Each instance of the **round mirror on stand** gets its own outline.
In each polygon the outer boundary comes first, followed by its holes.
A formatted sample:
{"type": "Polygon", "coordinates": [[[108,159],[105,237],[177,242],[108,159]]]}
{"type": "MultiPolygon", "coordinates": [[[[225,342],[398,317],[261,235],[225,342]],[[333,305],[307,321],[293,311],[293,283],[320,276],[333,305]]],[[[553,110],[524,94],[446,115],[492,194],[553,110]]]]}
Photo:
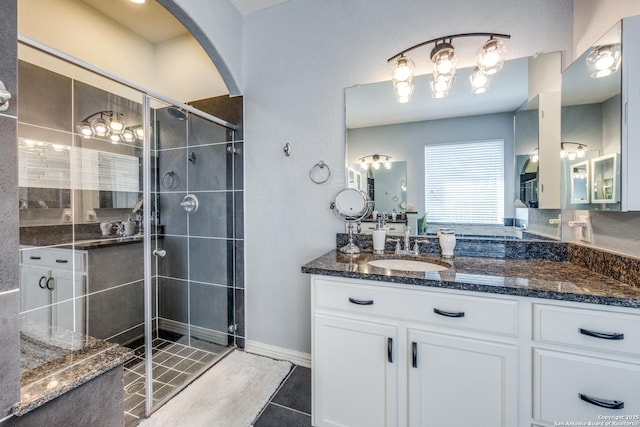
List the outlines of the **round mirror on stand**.
{"type": "Polygon", "coordinates": [[[346,189],[339,192],[335,197],[331,207],[338,218],[348,224],[349,243],[338,250],[344,253],[351,254],[360,253],[360,249],[353,243],[353,224],[361,220],[371,213],[373,207],[373,203],[364,192],[356,189],[346,189]]]}

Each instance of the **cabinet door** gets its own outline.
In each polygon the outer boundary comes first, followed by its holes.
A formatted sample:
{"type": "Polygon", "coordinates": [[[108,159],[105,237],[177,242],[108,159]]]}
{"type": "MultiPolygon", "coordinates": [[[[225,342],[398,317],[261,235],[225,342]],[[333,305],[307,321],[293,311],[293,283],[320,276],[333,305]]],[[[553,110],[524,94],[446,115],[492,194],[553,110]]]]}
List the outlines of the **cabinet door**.
{"type": "Polygon", "coordinates": [[[396,344],[397,340],[397,328],[392,326],[316,314],[314,318],[313,355],[313,425],[319,427],[325,426],[374,427],[391,427],[397,425],[397,388],[398,372],[396,344]]]}
{"type": "Polygon", "coordinates": [[[46,282],[51,276],[51,269],[34,266],[22,265],[20,268],[21,284],[20,282],[21,298],[21,311],[26,312],[25,317],[30,320],[49,325],[51,321],[51,311],[52,297],[51,293],[46,287],[46,282]]]}
{"type": "Polygon", "coordinates": [[[427,427],[467,426],[488,427],[510,427],[518,425],[517,348],[514,346],[414,330],[409,330],[409,425],[427,427]]]}
{"type": "Polygon", "coordinates": [[[85,333],[85,305],[84,290],[85,276],[82,274],[64,271],[54,271],[53,280],[50,284],[52,288],[53,300],[55,303],[52,307],[52,325],[68,330],[75,331],[81,333],[85,333]]]}

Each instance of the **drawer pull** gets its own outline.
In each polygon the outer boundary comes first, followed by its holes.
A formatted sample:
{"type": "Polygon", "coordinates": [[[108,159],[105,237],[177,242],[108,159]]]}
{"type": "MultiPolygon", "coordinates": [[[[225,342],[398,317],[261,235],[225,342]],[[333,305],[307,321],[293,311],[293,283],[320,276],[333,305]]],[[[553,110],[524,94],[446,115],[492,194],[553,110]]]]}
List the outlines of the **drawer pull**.
{"type": "Polygon", "coordinates": [[[591,397],[581,393],[579,393],[580,399],[586,402],[599,407],[610,409],[620,409],[624,408],[624,402],[615,400],[608,400],[591,397]]]}
{"type": "Polygon", "coordinates": [[[436,314],[441,315],[446,317],[459,318],[464,317],[466,313],[462,312],[451,312],[440,310],[436,308],[432,309],[436,314]]]}
{"type": "Polygon", "coordinates": [[[41,260],[41,257],[39,256],[30,256],[30,259],[33,260],[41,260]]]}
{"type": "Polygon", "coordinates": [[[388,337],[387,348],[388,363],[393,363],[393,338],[388,337]]]}
{"type": "Polygon", "coordinates": [[[357,305],[373,305],[375,301],[371,300],[360,300],[349,297],[349,302],[350,302],[357,305]]]}
{"type": "Polygon", "coordinates": [[[51,290],[55,289],[53,287],[54,279],[55,278],[51,277],[47,279],[46,284],[46,288],[50,290],[51,290]]]}
{"type": "Polygon", "coordinates": [[[611,340],[623,340],[624,338],[624,334],[622,333],[606,333],[593,331],[581,328],[579,328],[579,332],[584,335],[597,338],[611,340]]]}
{"type": "Polygon", "coordinates": [[[56,263],[68,263],[68,260],[62,259],[56,259],[56,263]]]}
{"type": "Polygon", "coordinates": [[[39,280],[38,284],[41,289],[45,289],[46,287],[46,282],[47,276],[42,276],[39,280]]]}
{"type": "Polygon", "coordinates": [[[413,368],[417,368],[417,344],[416,342],[412,342],[412,366],[413,368]]]}

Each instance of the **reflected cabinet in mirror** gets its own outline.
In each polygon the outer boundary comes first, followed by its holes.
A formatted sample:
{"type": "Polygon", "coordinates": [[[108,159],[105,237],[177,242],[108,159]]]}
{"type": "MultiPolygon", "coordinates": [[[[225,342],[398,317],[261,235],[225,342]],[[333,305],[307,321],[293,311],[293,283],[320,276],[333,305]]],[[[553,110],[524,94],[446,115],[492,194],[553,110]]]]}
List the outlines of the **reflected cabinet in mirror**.
{"type": "MultiPolygon", "coordinates": [[[[413,77],[414,89],[411,102],[397,104],[391,80],[346,88],[346,178],[348,185],[368,191],[375,204],[374,211],[407,213],[412,234],[416,234],[418,220],[426,220],[426,234],[435,235],[439,228],[452,228],[459,235],[504,238],[529,237],[526,216],[517,215],[515,199],[520,199],[522,163],[516,169],[515,154],[534,154],[537,147],[537,133],[530,136],[530,141],[516,149],[514,130],[514,114],[529,98],[529,57],[506,61],[503,70],[494,76],[489,90],[481,94],[473,94],[468,87],[471,68],[459,69],[447,97],[437,99],[432,97],[429,87],[430,74],[413,77]],[[384,160],[383,155],[390,158],[394,175],[390,180],[394,186],[388,186],[385,181],[384,160]],[[361,169],[362,159],[369,159],[380,155],[378,169],[361,169]],[[404,177],[394,174],[398,164],[403,164],[404,177]]],[[[531,189],[526,198],[529,206],[536,206],[537,194],[531,189]]],[[[526,188],[526,180],[535,179],[536,170],[523,181],[526,188]]],[[[548,234],[555,237],[558,229],[554,226],[548,234]]]]}
{"type": "Polygon", "coordinates": [[[571,64],[562,74],[561,149],[562,208],[617,211],[640,210],[640,190],[636,187],[640,179],[637,163],[640,159],[640,149],[636,144],[640,126],[630,113],[639,111],[639,94],[637,76],[640,69],[639,49],[640,39],[640,17],[629,17],[619,22],[571,64]]]}

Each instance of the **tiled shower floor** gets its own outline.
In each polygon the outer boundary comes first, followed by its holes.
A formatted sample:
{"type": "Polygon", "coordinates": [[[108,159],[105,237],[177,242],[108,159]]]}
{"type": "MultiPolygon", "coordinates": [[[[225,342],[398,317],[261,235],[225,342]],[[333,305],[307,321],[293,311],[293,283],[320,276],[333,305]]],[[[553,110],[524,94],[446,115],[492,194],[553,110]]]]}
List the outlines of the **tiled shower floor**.
{"type": "MultiPolygon", "coordinates": [[[[153,405],[155,406],[173,393],[186,385],[225,354],[230,349],[212,344],[208,345],[208,351],[199,349],[161,338],[157,338],[152,341],[153,389],[153,405]]],[[[124,387],[125,427],[133,427],[143,420],[145,411],[144,344],[134,349],[135,357],[125,364],[124,373],[124,387]]]]}

